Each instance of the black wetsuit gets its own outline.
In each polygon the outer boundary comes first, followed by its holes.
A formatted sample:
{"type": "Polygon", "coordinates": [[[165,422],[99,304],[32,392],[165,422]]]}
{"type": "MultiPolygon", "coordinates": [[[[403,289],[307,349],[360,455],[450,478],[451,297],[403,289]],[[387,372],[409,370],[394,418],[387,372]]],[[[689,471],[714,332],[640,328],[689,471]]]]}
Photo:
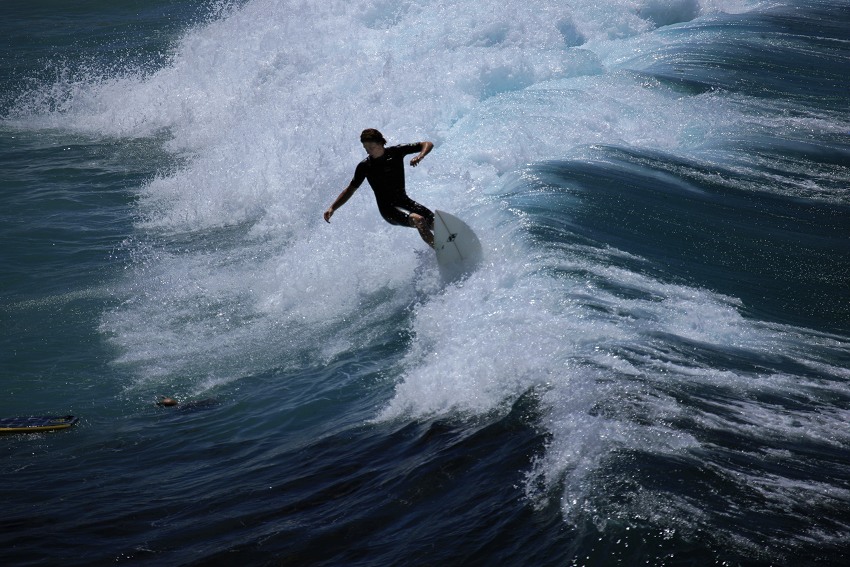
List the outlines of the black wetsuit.
{"type": "Polygon", "coordinates": [[[406,226],[414,226],[409,218],[409,213],[416,213],[426,218],[429,227],[433,227],[434,217],[433,212],[408,197],[405,190],[404,156],[422,151],[422,143],[395,146],[386,147],[382,156],[378,158],[368,157],[358,164],[350,184],[355,189],[361,186],[364,179],[368,180],[370,186],[374,192],[379,210],[383,218],[391,224],[406,226]]]}

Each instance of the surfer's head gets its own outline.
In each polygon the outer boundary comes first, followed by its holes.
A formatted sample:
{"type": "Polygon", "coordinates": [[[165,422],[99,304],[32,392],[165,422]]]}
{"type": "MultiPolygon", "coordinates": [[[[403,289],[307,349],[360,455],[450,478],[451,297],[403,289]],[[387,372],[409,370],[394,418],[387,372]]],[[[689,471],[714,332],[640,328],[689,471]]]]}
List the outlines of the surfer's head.
{"type": "Polygon", "coordinates": [[[164,396],[160,396],[160,398],[157,402],[157,405],[162,406],[170,407],[178,405],[178,401],[173,398],[164,396]]]}
{"type": "Polygon", "coordinates": [[[370,157],[377,159],[384,155],[384,148],[386,141],[381,133],[375,129],[366,129],[361,134],[360,139],[364,148],[370,157]]]}
{"type": "Polygon", "coordinates": [[[374,128],[370,128],[362,131],[360,138],[361,143],[374,142],[383,145],[387,143],[381,132],[374,128]]]}

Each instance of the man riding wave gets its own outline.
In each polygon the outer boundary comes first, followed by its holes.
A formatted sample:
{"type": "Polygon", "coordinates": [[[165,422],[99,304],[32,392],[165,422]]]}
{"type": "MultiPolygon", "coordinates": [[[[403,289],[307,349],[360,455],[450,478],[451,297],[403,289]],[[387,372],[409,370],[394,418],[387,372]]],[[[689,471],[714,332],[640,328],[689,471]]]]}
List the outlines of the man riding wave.
{"type": "Polygon", "coordinates": [[[361,133],[360,140],[368,156],[358,164],[351,182],[339,195],[334,202],[324,213],[324,218],[327,223],[333,215],[354,193],[366,179],[374,192],[379,210],[383,218],[391,224],[416,228],[424,241],[433,247],[434,243],[433,229],[434,223],[434,212],[411,199],[405,191],[404,156],[411,154],[417,154],[410,162],[411,167],[416,167],[433,148],[433,144],[429,141],[386,147],[386,140],[378,130],[370,128],[361,133]]]}

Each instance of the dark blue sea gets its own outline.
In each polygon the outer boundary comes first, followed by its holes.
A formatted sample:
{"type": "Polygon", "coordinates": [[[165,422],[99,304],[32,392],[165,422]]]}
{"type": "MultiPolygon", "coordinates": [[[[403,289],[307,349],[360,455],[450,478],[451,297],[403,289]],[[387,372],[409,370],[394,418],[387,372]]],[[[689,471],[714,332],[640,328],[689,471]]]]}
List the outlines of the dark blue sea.
{"type": "Polygon", "coordinates": [[[65,431],[0,437],[0,564],[12,566],[190,565],[205,566],[842,566],[850,564],[850,3],[844,0],[252,0],[233,2],[185,0],[4,0],[0,13],[0,417],[73,414],[80,424],[65,431]],[[383,223],[366,185],[326,224],[321,214],[348,183],[363,153],[359,131],[378,127],[393,144],[431,140],[436,147],[417,169],[407,168],[407,192],[419,202],[461,216],[479,235],[485,248],[482,266],[464,279],[446,283],[417,232],[383,223]],[[159,395],[178,398],[178,407],[156,406],[159,395]]]}

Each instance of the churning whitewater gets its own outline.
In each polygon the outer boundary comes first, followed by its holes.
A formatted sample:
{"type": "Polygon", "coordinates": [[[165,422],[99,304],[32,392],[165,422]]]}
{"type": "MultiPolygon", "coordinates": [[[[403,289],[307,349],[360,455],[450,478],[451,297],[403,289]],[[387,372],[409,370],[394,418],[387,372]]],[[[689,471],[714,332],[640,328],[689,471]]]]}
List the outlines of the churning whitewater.
{"type": "MultiPolygon", "coordinates": [[[[160,39],[153,10],[122,32],[154,53],[148,60],[103,52],[51,57],[48,45],[31,46],[33,60],[48,70],[40,79],[5,85],[3,130],[38,147],[111,146],[124,157],[110,188],[127,196],[109,236],[88,246],[102,251],[88,279],[52,299],[9,288],[7,314],[24,317],[86,300],[95,304],[88,322],[98,346],[84,357],[104,363],[96,382],[114,393],[103,412],[135,439],[153,474],[175,480],[161,503],[141,503],[117,546],[92,541],[93,565],[126,556],[159,564],[221,564],[242,554],[249,565],[293,561],[305,564],[494,564],[684,564],[790,564],[815,558],[832,565],[847,551],[850,421],[850,307],[847,299],[850,125],[847,103],[850,13],[841,2],[761,2],[744,0],[512,1],[255,0],[213,5],[205,15],[168,1],[171,35],[160,39]],[[431,139],[436,147],[417,169],[407,169],[407,190],[416,201],[461,216],[481,238],[485,257],[478,270],[459,283],[442,282],[433,255],[414,231],[384,224],[367,187],[325,224],[321,216],[365,156],[357,135],[368,126],[380,129],[393,144],[431,139]],[[163,393],[186,399],[216,399],[208,410],[162,418],[148,402],[163,393]],[[158,443],[177,454],[194,484],[171,472],[153,446],[158,443]],[[193,532],[191,503],[197,495],[209,527],[193,532]]],[[[105,501],[148,487],[134,472],[138,456],[103,432],[116,427],[82,416],[80,467],[107,467],[126,480],[126,489],[102,483],[95,516],[64,527],[84,541],[119,512],[105,501]]],[[[70,494],[82,494],[87,473],[71,468],[70,494]]],[[[3,470],[25,468],[21,449],[13,449],[3,470]]],[[[13,512],[25,526],[29,503],[15,498],[13,512]]],[[[62,190],[83,194],[94,173],[62,190]]],[[[49,563],[69,550],[59,543],[45,555],[49,563]]],[[[71,166],[103,164],[105,151],[71,166]]],[[[12,540],[26,554],[28,536],[12,540]]]]}

